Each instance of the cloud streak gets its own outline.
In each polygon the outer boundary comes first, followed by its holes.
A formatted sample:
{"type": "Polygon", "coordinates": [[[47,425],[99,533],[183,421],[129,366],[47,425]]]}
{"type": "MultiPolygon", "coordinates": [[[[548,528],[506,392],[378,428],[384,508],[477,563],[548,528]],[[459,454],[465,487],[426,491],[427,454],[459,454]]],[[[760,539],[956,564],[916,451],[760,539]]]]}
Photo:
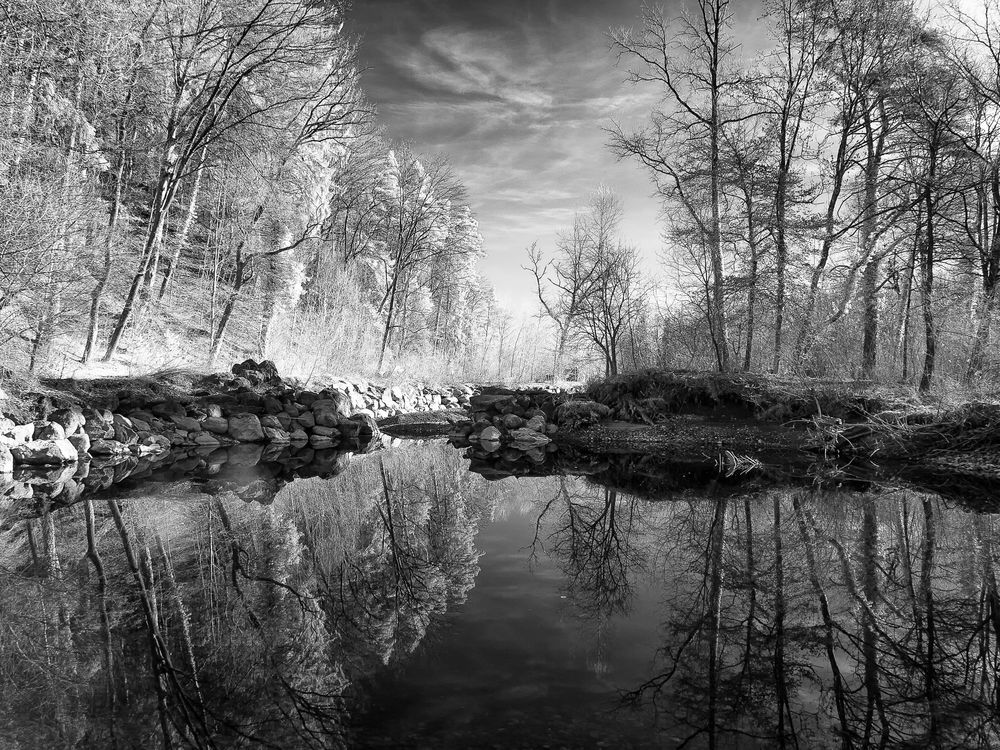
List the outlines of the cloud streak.
{"type": "Polygon", "coordinates": [[[467,187],[487,245],[484,270],[503,297],[515,304],[527,304],[533,292],[527,276],[518,268],[524,260],[524,248],[536,239],[544,249],[552,249],[557,233],[571,223],[574,212],[600,183],[609,184],[626,203],[625,232],[652,259],[659,244],[658,210],[648,180],[636,165],[618,164],[605,145],[612,119],[627,122],[642,121],[657,100],[656,92],[629,88],[608,49],[607,29],[636,21],[640,0],[605,2],[598,0],[490,0],[370,0],[355,7],[355,28],[363,37],[361,51],[367,88],[392,134],[411,142],[418,151],[445,153],[467,187]]]}

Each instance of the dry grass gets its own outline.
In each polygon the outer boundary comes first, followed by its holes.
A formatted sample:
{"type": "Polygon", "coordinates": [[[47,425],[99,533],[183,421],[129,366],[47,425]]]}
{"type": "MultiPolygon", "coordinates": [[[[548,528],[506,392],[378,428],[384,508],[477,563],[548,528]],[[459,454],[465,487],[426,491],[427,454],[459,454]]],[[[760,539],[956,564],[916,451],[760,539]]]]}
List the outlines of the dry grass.
{"type": "Polygon", "coordinates": [[[908,408],[918,403],[913,389],[880,387],[849,381],[794,379],[763,375],[710,373],[689,371],[644,370],[588,383],[586,393],[589,398],[610,407],[618,418],[630,421],[651,423],[677,413],[713,413],[782,422],[824,416],[853,420],[891,408],[908,408]]]}

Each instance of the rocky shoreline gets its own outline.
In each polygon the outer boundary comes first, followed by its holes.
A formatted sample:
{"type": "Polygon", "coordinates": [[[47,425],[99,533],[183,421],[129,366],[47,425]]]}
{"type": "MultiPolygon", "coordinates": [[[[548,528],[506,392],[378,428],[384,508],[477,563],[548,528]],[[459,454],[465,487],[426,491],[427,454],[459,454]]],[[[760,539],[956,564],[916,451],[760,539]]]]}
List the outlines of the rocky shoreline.
{"type": "Polygon", "coordinates": [[[281,379],[273,363],[249,360],[234,366],[231,373],[212,374],[199,380],[190,392],[151,396],[131,392],[103,393],[91,403],[81,403],[69,393],[44,399],[36,419],[20,422],[0,414],[0,475],[9,474],[18,466],[37,467],[60,466],[93,459],[112,460],[133,456],[144,457],[184,448],[218,448],[247,444],[306,446],[319,450],[335,448],[344,441],[363,444],[381,435],[377,421],[402,413],[467,408],[474,393],[473,386],[381,386],[365,381],[337,380],[318,390],[303,389],[281,379]],[[51,408],[53,400],[59,408],[51,408]]]}

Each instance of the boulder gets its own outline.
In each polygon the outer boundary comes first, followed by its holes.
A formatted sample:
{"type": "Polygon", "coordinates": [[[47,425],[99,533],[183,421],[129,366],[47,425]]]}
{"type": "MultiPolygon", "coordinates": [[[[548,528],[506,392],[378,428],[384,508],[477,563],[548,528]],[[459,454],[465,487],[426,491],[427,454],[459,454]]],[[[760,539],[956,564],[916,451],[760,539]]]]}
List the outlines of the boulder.
{"type": "Polygon", "coordinates": [[[309,435],[301,429],[294,429],[290,434],[290,438],[291,442],[296,443],[304,443],[309,441],[309,435]]]}
{"type": "Polygon", "coordinates": [[[198,420],[192,417],[176,415],[172,415],[169,420],[180,429],[192,433],[196,433],[202,431],[202,425],[198,420]]]}
{"type": "Polygon", "coordinates": [[[325,390],[321,392],[322,398],[314,403],[312,406],[314,413],[322,409],[335,411],[338,415],[347,416],[351,415],[351,402],[349,397],[345,392],[333,390],[325,390]]]}
{"type": "Polygon", "coordinates": [[[81,458],[90,452],[91,440],[89,436],[86,432],[80,431],[71,435],[67,438],[77,451],[78,454],[81,458]]]}
{"type": "Polygon", "coordinates": [[[155,404],[153,404],[150,409],[153,415],[163,418],[169,418],[173,416],[183,416],[187,414],[184,406],[173,400],[168,400],[155,404]]]}
{"type": "Polygon", "coordinates": [[[295,395],[295,402],[307,407],[311,407],[316,401],[320,400],[320,396],[316,393],[311,391],[303,391],[295,395]]]}
{"type": "Polygon", "coordinates": [[[72,462],[78,460],[78,453],[72,444],[66,438],[49,440],[34,440],[16,446],[11,450],[15,463],[33,465],[55,465],[72,462]]]}
{"type": "Polygon", "coordinates": [[[492,426],[488,426],[480,432],[478,437],[481,442],[495,442],[499,443],[501,436],[500,430],[492,426]]]}
{"type": "Polygon", "coordinates": [[[273,396],[269,395],[266,395],[263,400],[262,405],[266,414],[275,415],[283,411],[284,407],[280,400],[273,396]]]}
{"type": "Polygon", "coordinates": [[[41,420],[34,422],[33,440],[61,440],[66,438],[66,433],[63,427],[59,423],[41,420]]]}
{"type": "Polygon", "coordinates": [[[338,430],[343,437],[351,439],[358,437],[361,427],[360,423],[346,417],[341,417],[338,422],[338,430]]]}
{"type": "Polygon", "coordinates": [[[223,414],[222,406],[216,403],[210,403],[205,405],[204,409],[207,417],[222,418],[223,414]]]}
{"type": "Polygon", "coordinates": [[[82,410],[77,407],[55,410],[48,417],[49,421],[59,424],[63,429],[67,437],[76,433],[82,429],[86,421],[84,416],[82,410]]]}
{"type": "Polygon", "coordinates": [[[111,412],[106,410],[89,409],[84,412],[86,421],[83,428],[86,433],[90,436],[91,440],[114,438],[113,418],[111,412]]]}
{"type": "Polygon", "coordinates": [[[112,415],[114,435],[114,439],[118,442],[128,445],[136,444],[138,441],[138,432],[134,427],[129,419],[123,415],[116,413],[112,415]]]}
{"type": "Polygon", "coordinates": [[[232,415],[229,420],[229,428],[228,432],[229,436],[238,441],[243,442],[260,442],[264,440],[265,436],[260,421],[256,415],[245,413],[232,415]]]}
{"type": "Polygon", "coordinates": [[[241,363],[235,364],[231,367],[231,372],[238,377],[243,377],[255,383],[263,383],[276,384],[281,382],[276,366],[271,360],[264,360],[257,362],[252,359],[247,359],[241,363]]]}
{"type": "Polygon", "coordinates": [[[217,435],[224,435],[228,433],[229,427],[229,420],[220,416],[207,416],[201,423],[201,429],[217,435]]]}
{"type": "Polygon", "coordinates": [[[365,411],[358,411],[351,419],[359,424],[358,437],[363,439],[379,435],[380,431],[372,413],[365,411]]]}
{"type": "Polygon", "coordinates": [[[333,407],[326,405],[330,402],[317,402],[313,408],[313,414],[316,426],[329,427],[337,427],[341,414],[333,407]]]}
{"type": "Polygon", "coordinates": [[[260,421],[263,428],[284,429],[282,423],[276,414],[268,414],[261,417],[260,421]]]}
{"type": "Polygon", "coordinates": [[[544,433],[546,425],[545,420],[543,416],[536,415],[529,419],[525,426],[526,428],[535,432],[544,433]]]}
{"type": "Polygon", "coordinates": [[[514,414],[508,414],[503,417],[502,422],[503,427],[508,430],[515,430],[524,427],[525,423],[524,419],[514,414]]]}
{"type": "Polygon", "coordinates": [[[33,422],[28,424],[16,425],[6,433],[10,438],[19,443],[27,442],[33,439],[35,426],[33,422]]]}
{"type": "Polygon", "coordinates": [[[128,446],[117,441],[108,439],[99,438],[91,442],[90,452],[92,455],[103,456],[119,456],[129,454],[128,446]]]}
{"type": "Polygon", "coordinates": [[[283,444],[287,444],[291,442],[291,437],[289,433],[282,429],[268,426],[264,426],[263,430],[266,440],[271,443],[283,444]]]}

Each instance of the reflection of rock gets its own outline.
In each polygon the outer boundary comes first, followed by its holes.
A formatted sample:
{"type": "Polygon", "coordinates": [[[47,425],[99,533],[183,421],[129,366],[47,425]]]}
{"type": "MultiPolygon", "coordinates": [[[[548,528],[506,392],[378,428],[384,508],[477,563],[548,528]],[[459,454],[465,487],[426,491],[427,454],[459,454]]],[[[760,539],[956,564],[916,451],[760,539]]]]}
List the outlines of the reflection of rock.
{"type": "Polygon", "coordinates": [[[512,431],[509,437],[512,445],[519,450],[528,450],[544,446],[551,442],[551,439],[540,433],[528,428],[522,428],[512,431]]]}

